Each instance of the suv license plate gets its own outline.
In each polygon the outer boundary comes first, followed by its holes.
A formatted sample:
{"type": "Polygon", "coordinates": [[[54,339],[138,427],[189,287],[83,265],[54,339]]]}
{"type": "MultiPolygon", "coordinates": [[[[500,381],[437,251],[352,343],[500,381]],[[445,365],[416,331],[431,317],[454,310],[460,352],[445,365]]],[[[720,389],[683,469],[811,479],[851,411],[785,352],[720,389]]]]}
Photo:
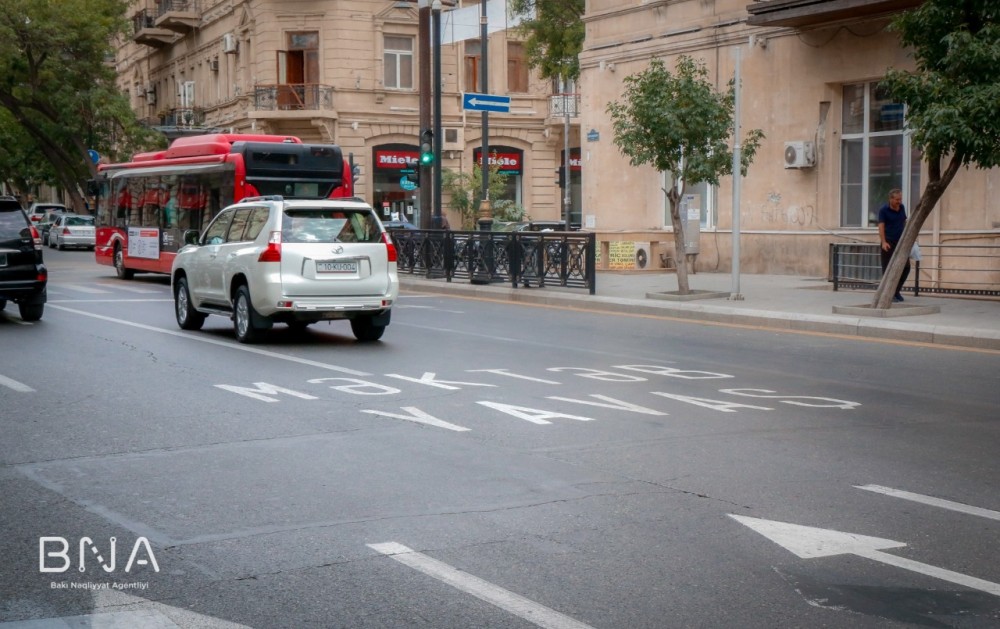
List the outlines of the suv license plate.
{"type": "Polygon", "coordinates": [[[316,269],[318,273],[357,273],[358,269],[358,263],[355,261],[347,261],[343,262],[335,261],[331,261],[327,262],[316,262],[316,269]]]}

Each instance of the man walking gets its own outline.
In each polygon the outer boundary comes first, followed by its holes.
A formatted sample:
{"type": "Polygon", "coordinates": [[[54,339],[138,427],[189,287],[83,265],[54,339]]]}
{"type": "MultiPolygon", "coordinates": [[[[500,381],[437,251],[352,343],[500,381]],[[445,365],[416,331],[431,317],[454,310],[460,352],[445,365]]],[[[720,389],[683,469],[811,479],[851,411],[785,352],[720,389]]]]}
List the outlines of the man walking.
{"type": "MultiPolygon", "coordinates": [[[[881,207],[878,214],[878,227],[881,245],[881,263],[883,276],[887,268],[898,243],[902,236],[907,217],[904,205],[902,203],[902,193],[900,189],[892,189],[889,194],[888,202],[881,207]]],[[[893,299],[897,303],[903,301],[901,290],[910,272],[909,256],[907,256],[905,266],[899,280],[893,299]]]]}

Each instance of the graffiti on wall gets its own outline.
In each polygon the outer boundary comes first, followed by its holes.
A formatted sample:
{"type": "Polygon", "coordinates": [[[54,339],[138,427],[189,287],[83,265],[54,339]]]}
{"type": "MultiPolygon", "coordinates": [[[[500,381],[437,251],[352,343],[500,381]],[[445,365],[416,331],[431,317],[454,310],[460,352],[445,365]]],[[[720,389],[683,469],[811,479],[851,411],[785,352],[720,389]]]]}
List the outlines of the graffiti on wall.
{"type": "Polygon", "coordinates": [[[781,193],[772,192],[768,194],[767,200],[754,206],[749,207],[748,223],[762,225],[785,225],[803,227],[811,226],[818,223],[815,206],[811,205],[783,205],[781,193]]]}

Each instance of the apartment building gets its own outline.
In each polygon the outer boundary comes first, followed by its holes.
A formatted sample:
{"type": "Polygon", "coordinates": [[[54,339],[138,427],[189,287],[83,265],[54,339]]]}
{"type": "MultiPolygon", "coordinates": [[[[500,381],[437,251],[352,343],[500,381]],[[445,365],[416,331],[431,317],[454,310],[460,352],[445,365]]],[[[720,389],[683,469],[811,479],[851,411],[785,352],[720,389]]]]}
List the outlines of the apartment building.
{"type": "MultiPolygon", "coordinates": [[[[586,0],[586,47],[581,57],[581,111],[584,224],[597,231],[601,241],[626,241],[641,261],[659,262],[656,247],[671,249],[669,207],[663,191],[665,176],[649,167],[632,167],[615,147],[606,104],[621,97],[624,77],[644,70],[651,58],[662,58],[670,69],[676,56],[686,54],[704,62],[718,89],[724,89],[741,63],[741,121],[744,129],[759,128],[767,135],[741,188],[739,214],[742,271],[823,276],[828,271],[831,242],[877,242],[876,213],[892,188],[902,188],[907,208],[916,207],[927,173],[904,128],[905,110],[877,88],[888,67],[911,69],[914,62],[888,27],[891,15],[920,4],[919,0],[586,0]]],[[[1000,271],[995,265],[1000,236],[1000,170],[962,170],[922,229],[922,245],[970,244],[994,245],[988,252],[993,271],[979,276],[1000,285],[1000,271]]],[[[696,269],[729,271],[732,260],[733,178],[725,178],[718,187],[688,186],[695,227],[701,230],[696,269]]]]}
{"type": "MultiPolygon", "coordinates": [[[[119,82],[140,117],[170,137],[212,132],[293,134],[304,141],[339,144],[359,168],[356,192],[389,216],[395,212],[419,224],[430,215],[430,208],[419,208],[419,194],[407,176],[419,154],[421,96],[418,71],[423,60],[418,33],[421,7],[431,7],[430,0],[164,0],[138,0],[132,4],[133,34],[117,51],[119,82]]],[[[572,87],[555,86],[529,71],[504,0],[490,0],[488,4],[487,93],[511,96],[510,113],[489,113],[488,129],[490,159],[508,177],[505,197],[522,205],[533,219],[558,219],[562,216],[564,196],[557,184],[556,171],[561,167],[569,134],[573,220],[579,221],[582,212],[577,99],[572,87]]],[[[484,70],[480,31],[481,0],[444,0],[441,13],[441,104],[443,151],[438,164],[457,172],[471,172],[473,163],[481,163],[482,114],[463,110],[463,92],[483,93],[479,74],[484,70]]],[[[451,215],[448,222],[458,227],[460,217],[451,215]]]]}

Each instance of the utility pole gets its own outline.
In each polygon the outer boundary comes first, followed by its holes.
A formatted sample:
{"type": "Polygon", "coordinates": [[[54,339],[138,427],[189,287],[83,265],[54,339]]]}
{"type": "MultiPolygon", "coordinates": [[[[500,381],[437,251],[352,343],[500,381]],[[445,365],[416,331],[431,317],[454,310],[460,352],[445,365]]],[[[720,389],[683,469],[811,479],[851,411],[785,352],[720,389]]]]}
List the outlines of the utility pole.
{"type": "MultiPolygon", "coordinates": [[[[430,0],[419,0],[418,9],[418,31],[419,79],[419,129],[416,135],[418,139],[422,136],[423,132],[431,128],[431,52],[430,39],[431,11],[430,0]]],[[[431,225],[431,220],[433,185],[431,185],[431,174],[425,166],[418,161],[413,167],[419,169],[419,179],[421,184],[418,189],[419,211],[419,221],[418,226],[422,229],[429,229],[431,225]]]]}
{"type": "Polygon", "coordinates": [[[563,214],[565,225],[565,230],[569,232],[570,226],[571,205],[570,152],[570,139],[569,141],[570,127],[569,95],[567,92],[568,86],[568,82],[566,78],[562,76],[564,119],[564,165],[563,214]]]}
{"type": "Polygon", "coordinates": [[[733,123],[734,135],[734,143],[732,163],[733,178],[732,217],[732,286],[729,300],[742,301],[744,298],[740,291],[740,204],[742,177],[741,170],[740,116],[741,112],[741,60],[740,47],[735,48],[735,71],[734,80],[735,86],[734,119],[733,123]]]}
{"type": "Polygon", "coordinates": [[[442,131],[441,91],[442,87],[441,48],[442,37],[441,30],[441,14],[442,4],[441,0],[433,0],[432,4],[433,48],[433,134],[433,140],[435,160],[433,167],[433,228],[442,229],[442,148],[443,144],[442,131]]]}
{"type": "MultiPolygon", "coordinates": [[[[482,114],[482,137],[481,160],[482,198],[480,205],[478,223],[481,231],[492,231],[493,220],[491,202],[489,198],[489,134],[488,111],[484,110],[482,114]]],[[[481,84],[480,93],[489,94],[488,71],[488,13],[487,0],[481,0],[480,32],[481,46],[481,84]]]]}

